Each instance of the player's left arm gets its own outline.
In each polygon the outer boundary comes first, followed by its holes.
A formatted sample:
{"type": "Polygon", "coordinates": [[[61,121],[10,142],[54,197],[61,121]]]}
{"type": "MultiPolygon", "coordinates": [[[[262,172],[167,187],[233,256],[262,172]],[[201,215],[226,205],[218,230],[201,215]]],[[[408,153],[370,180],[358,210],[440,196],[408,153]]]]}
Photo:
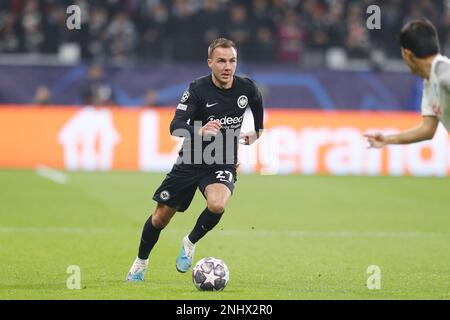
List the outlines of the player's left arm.
{"type": "Polygon", "coordinates": [[[248,145],[252,144],[262,135],[264,127],[263,128],[264,118],[264,112],[262,96],[255,84],[255,92],[250,102],[250,108],[252,112],[254,120],[254,130],[246,133],[241,133],[240,138],[241,144],[248,145]]]}
{"type": "Polygon", "coordinates": [[[419,125],[413,128],[404,131],[397,134],[387,135],[380,133],[373,133],[363,135],[366,137],[369,144],[368,148],[382,148],[387,145],[392,144],[409,144],[432,139],[437,129],[439,122],[438,118],[435,116],[423,116],[422,121],[419,125]]]}

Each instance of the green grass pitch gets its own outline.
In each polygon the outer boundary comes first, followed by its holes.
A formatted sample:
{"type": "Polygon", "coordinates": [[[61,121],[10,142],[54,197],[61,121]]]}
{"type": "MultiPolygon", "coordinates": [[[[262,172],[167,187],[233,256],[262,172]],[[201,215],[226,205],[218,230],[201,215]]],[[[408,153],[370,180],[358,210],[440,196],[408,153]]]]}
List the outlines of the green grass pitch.
{"type": "Polygon", "coordinates": [[[193,286],[190,273],[180,274],[174,268],[182,237],[190,231],[206,203],[198,191],[187,213],[178,213],[164,231],[150,257],[150,266],[143,284],[131,284],[123,281],[136,255],[142,226],[156,205],[150,197],[165,175],[157,174],[121,172],[107,173],[67,173],[68,184],[59,184],[39,176],[34,171],[4,170],[0,172],[0,299],[148,299],[152,300],[219,299],[278,299],[289,300],[312,299],[450,299],[450,178],[289,176],[239,175],[234,195],[220,224],[198,243],[195,262],[208,255],[223,259],[230,269],[230,281],[224,292],[200,292],[193,286]],[[69,290],[66,285],[69,265],[78,265],[81,271],[81,290],[69,290]],[[381,269],[381,289],[369,290],[366,284],[369,276],[367,269],[372,264],[381,269]]]}

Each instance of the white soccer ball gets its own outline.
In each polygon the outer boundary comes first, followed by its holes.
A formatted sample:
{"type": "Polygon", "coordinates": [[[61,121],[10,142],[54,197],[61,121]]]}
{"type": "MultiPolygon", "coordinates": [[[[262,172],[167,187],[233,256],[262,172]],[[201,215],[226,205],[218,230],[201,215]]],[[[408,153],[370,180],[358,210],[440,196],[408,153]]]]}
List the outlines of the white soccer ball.
{"type": "Polygon", "coordinates": [[[221,260],[213,257],[207,257],[202,259],[197,262],[193,269],[192,275],[192,279],[195,286],[198,290],[205,291],[220,291],[224,289],[228,283],[230,274],[228,268],[225,263],[221,260]]]}

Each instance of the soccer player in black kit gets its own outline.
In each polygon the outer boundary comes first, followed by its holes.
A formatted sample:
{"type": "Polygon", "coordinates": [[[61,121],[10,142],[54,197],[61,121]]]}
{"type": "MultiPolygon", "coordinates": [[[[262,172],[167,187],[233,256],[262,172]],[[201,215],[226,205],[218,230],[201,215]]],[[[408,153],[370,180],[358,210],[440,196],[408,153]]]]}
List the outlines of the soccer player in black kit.
{"type": "Polygon", "coordinates": [[[175,115],[170,125],[170,131],[173,136],[184,137],[184,141],[175,164],[153,196],[158,205],[144,225],[140,242],[138,254],[127,276],[127,281],[139,282],[144,280],[144,276],[148,266],[150,252],[158,240],[161,230],[166,227],[176,212],[183,212],[189,207],[197,188],[201,191],[208,204],[199,217],[192,231],[183,238],[180,253],[176,260],[176,269],[184,274],[192,265],[196,243],[218,224],[223,215],[234,188],[236,177],[238,144],[250,145],[260,137],[263,129],[263,106],[261,94],[253,81],[247,78],[235,75],[237,63],[237,52],[235,44],[231,40],[220,38],[213,41],[208,48],[208,64],[212,74],[197,79],[190,83],[189,87],[184,93],[176,109],[175,115]],[[247,106],[251,109],[254,119],[254,130],[243,134],[240,130],[247,106]]]}

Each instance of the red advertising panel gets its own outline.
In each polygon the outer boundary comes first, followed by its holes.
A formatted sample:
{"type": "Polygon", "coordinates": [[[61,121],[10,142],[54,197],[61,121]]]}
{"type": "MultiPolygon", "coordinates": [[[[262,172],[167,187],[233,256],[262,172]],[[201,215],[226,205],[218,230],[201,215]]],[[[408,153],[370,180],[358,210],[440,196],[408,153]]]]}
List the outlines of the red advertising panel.
{"type": "MultiPolygon", "coordinates": [[[[241,146],[239,151],[240,171],[249,173],[282,174],[389,175],[447,176],[450,172],[450,140],[447,132],[441,125],[435,137],[430,141],[404,146],[389,146],[381,150],[368,148],[363,133],[378,131],[394,133],[416,125],[420,120],[420,114],[399,112],[376,112],[310,111],[267,109],[265,119],[265,133],[257,143],[251,146],[241,146]]],[[[49,167],[72,170],[137,170],[161,172],[169,171],[175,158],[181,140],[170,136],[169,126],[174,110],[168,109],[73,108],[61,107],[43,108],[30,106],[5,106],[0,108],[0,168],[32,168],[43,165],[49,167]]],[[[251,112],[244,118],[243,131],[252,129],[251,112]]]]}

